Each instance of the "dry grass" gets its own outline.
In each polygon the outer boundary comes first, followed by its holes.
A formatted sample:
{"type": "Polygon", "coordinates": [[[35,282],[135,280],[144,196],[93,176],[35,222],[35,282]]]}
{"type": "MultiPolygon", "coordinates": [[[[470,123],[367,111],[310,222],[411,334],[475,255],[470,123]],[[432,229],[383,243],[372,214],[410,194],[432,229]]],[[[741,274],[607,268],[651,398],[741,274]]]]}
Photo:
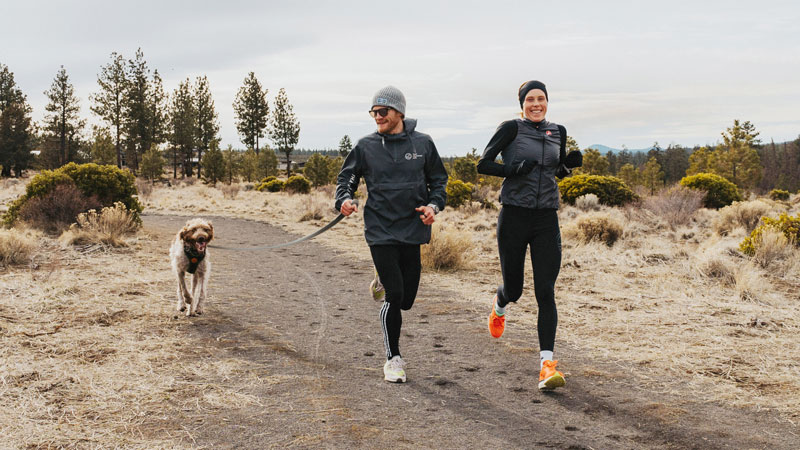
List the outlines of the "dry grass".
{"type": "Polygon", "coordinates": [[[760,222],[761,217],[772,214],[780,210],[784,210],[776,202],[763,198],[751,201],[736,202],[719,210],[719,214],[713,225],[715,232],[721,235],[726,235],[736,228],[741,227],[748,233],[752,232],[760,222]]]}
{"type": "Polygon", "coordinates": [[[140,228],[133,215],[122,203],[118,202],[113,206],[103,208],[99,213],[95,210],[91,210],[86,213],[78,214],[77,224],[73,224],[70,229],[62,234],[59,240],[66,245],[104,244],[114,247],[122,247],[127,246],[124,237],[135,233],[140,228]]]}
{"type": "Polygon", "coordinates": [[[703,201],[705,195],[703,192],[687,188],[679,185],[676,185],[669,188],[661,190],[657,195],[646,197],[642,203],[642,207],[651,211],[665,220],[673,230],[683,225],[687,225],[696,211],[702,207],[703,201]]]}
{"type": "Polygon", "coordinates": [[[222,183],[219,187],[219,189],[223,194],[224,198],[230,200],[234,200],[238,194],[241,188],[238,183],[226,184],[222,183]]]}
{"type": "Polygon", "coordinates": [[[38,242],[42,237],[41,235],[32,231],[25,231],[16,229],[0,229],[0,266],[16,264],[18,265],[31,263],[34,254],[39,246],[38,242]]]}
{"type": "Polygon", "coordinates": [[[469,232],[461,231],[451,228],[444,227],[434,222],[430,244],[422,247],[421,252],[421,258],[423,270],[444,271],[453,271],[466,269],[470,267],[470,258],[473,247],[472,237],[469,232]]]}
{"type": "MultiPolygon", "coordinates": [[[[794,421],[800,414],[800,348],[796,337],[800,327],[800,261],[797,254],[772,258],[767,269],[751,264],[736,249],[746,233],[742,224],[729,229],[724,237],[715,233],[715,222],[723,212],[700,208],[689,223],[673,230],[665,218],[642,208],[611,209],[604,207],[598,212],[625,226],[615,245],[579,238],[577,222],[589,214],[565,204],[559,212],[564,246],[562,270],[555,288],[560,317],[557,349],[561,342],[614,363],[615,369],[635,378],[643,390],[689,392],[698,400],[773,410],[794,421]]],[[[184,380],[202,373],[200,368],[176,357],[169,345],[187,346],[178,324],[168,320],[171,304],[156,292],[172,293],[170,274],[143,269],[163,263],[163,249],[151,248],[144,243],[132,243],[128,250],[137,263],[131,265],[106,249],[87,256],[55,246],[54,268],[0,274],[0,329],[8,343],[0,354],[0,379],[7,380],[0,409],[0,432],[14,448],[37,444],[57,446],[82,445],[77,440],[90,436],[112,447],[175,447],[192,445],[186,436],[160,440],[140,432],[173,401],[177,408],[197,402],[212,410],[257,401],[246,393],[219,391],[206,377],[190,387],[184,380]],[[95,280],[85,278],[88,268],[109,267],[111,272],[95,280]],[[135,299],[136,309],[121,306],[120,297],[135,299]],[[136,383],[114,376],[128,372],[136,383]],[[24,334],[50,333],[59,325],[57,332],[30,338],[24,334]],[[123,294],[132,290],[146,293],[140,297],[123,294]],[[74,262],[69,266],[56,266],[58,260],[74,262]],[[55,300],[58,310],[43,308],[55,300]],[[114,328],[99,326],[111,322],[114,328]]],[[[318,190],[308,196],[242,191],[233,199],[226,199],[219,190],[198,185],[181,187],[157,187],[145,202],[146,211],[194,216],[201,212],[265,221],[302,235],[320,228],[317,220],[297,222],[309,202],[320,201],[330,210],[332,194],[318,190]]],[[[437,224],[457,235],[470,236],[469,263],[478,271],[426,272],[421,282],[458,293],[447,308],[472,311],[490,297],[500,280],[495,231],[497,210],[471,211],[447,209],[437,216],[437,224]]],[[[370,258],[363,236],[363,219],[361,210],[315,240],[348,256],[366,261],[370,258]]],[[[253,376],[244,362],[232,360],[227,364],[210,368],[210,377],[253,376]]],[[[515,323],[535,329],[536,309],[514,311],[515,323]]],[[[530,261],[526,261],[526,279],[531,279],[530,261]]],[[[524,295],[533,295],[530,285],[524,295]]]]}
{"type": "Polygon", "coordinates": [[[604,211],[599,211],[581,215],[576,221],[572,232],[567,232],[567,236],[574,237],[583,243],[598,242],[611,246],[623,235],[623,228],[620,221],[611,214],[604,211]]]}
{"type": "Polygon", "coordinates": [[[594,211],[598,210],[602,207],[599,202],[599,198],[594,194],[590,193],[579,197],[575,200],[575,206],[582,211],[594,211]]]}
{"type": "Polygon", "coordinates": [[[154,182],[140,178],[136,178],[135,183],[137,194],[140,199],[144,199],[149,198],[153,191],[154,187],[154,182]]]}

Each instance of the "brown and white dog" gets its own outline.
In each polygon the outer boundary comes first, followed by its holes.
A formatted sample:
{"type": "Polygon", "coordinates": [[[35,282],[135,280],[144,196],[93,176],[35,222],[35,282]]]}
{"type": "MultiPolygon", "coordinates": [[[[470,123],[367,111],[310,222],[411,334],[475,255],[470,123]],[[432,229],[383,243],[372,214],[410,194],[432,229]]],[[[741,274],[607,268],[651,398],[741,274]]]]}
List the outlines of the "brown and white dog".
{"type": "Polygon", "coordinates": [[[207,246],[214,236],[212,222],[197,218],[188,220],[184,227],[177,234],[170,249],[171,266],[177,278],[178,285],[177,292],[177,309],[180,313],[185,310],[187,316],[203,314],[203,302],[206,296],[207,285],[211,267],[207,246]],[[193,274],[192,287],[191,293],[186,287],[185,280],[187,273],[193,274]]]}

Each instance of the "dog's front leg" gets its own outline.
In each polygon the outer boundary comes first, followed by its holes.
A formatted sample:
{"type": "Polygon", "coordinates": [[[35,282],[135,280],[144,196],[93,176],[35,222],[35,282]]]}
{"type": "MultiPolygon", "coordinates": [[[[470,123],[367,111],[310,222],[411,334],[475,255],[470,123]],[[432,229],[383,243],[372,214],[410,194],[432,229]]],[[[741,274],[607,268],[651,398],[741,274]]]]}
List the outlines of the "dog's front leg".
{"type": "Polygon", "coordinates": [[[178,283],[177,296],[177,311],[180,312],[184,311],[186,309],[186,305],[192,303],[192,297],[187,288],[185,282],[185,272],[179,271],[177,274],[178,283]]]}
{"type": "Polygon", "coordinates": [[[200,280],[198,286],[199,292],[195,291],[195,295],[198,299],[198,303],[196,311],[196,314],[200,315],[203,314],[204,303],[206,298],[208,279],[209,272],[205,269],[200,275],[200,280]]]}
{"type": "Polygon", "coordinates": [[[190,308],[187,312],[187,316],[193,316],[197,314],[198,305],[200,296],[198,290],[198,285],[202,276],[202,272],[198,271],[193,274],[192,281],[192,296],[190,308]]]}

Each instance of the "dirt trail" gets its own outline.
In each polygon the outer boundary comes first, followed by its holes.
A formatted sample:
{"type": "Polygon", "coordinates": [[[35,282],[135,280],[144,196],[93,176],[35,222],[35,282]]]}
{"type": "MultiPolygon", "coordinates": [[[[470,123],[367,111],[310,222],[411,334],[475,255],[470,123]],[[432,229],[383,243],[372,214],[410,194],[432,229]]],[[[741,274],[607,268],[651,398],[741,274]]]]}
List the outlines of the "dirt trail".
{"type": "MultiPolygon", "coordinates": [[[[192,435],[196,446],[212,448],[324,447],[489,448],[636,448],[798,448],[796,432],[765,413],[695,403],[690,392],[679,398],[638,389],[622,366],[595,360],[577,349],[559,347],[558,355],[569,378],[565,390],[542,394],[535,388],[539,377],[535,329],[514,331],[508,339],[519,341],[515,348],[489,338],[481,305],[467,305],[456,292],[444,291],[431,284],[432,277],[423,275],[417,304],[405,314],[400,346],[408,365],[408,384],[391,385],[382,380],[383,351],[378,316],[379,304],[368,298],[366,289],[373,273],[368,261],[353,260],[311,241],[281,250],[246,251],[212,250],[212,275],[206,315],[192,319],[191,339],[207,349],[204,357],[211,363],[231,358],[252,362],[251,374],[217,380],[228,388],[260,398],[261,404],[206,415],[201,411],[182,411],[183,421],[190,418],[192,435]]],[[[249,220],[214,217],[217,244],[229,246],[280,243],[297,237],[269,225],[249,220]]],[[[164,243],[165,248],[186,217],[144,215],[145,228],[164,243]]]]}

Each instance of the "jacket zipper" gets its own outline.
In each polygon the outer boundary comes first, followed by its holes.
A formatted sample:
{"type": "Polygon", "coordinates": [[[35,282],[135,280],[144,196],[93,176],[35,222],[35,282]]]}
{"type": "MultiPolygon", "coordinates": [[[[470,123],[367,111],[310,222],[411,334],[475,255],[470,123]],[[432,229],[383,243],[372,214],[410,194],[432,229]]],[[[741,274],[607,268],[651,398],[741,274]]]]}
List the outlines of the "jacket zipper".
{"type": "Polygon", "coordinates": [[[541,162],[538,166],[538,183],[536,209],[538,209],[540,203],[541,187],[542,171],[544,166],[545,160],[544,161],[545,153],[545,148],[546,140],[544,136],[542,136],[542,144],[541,159],[540,157],[541,162]]]}

